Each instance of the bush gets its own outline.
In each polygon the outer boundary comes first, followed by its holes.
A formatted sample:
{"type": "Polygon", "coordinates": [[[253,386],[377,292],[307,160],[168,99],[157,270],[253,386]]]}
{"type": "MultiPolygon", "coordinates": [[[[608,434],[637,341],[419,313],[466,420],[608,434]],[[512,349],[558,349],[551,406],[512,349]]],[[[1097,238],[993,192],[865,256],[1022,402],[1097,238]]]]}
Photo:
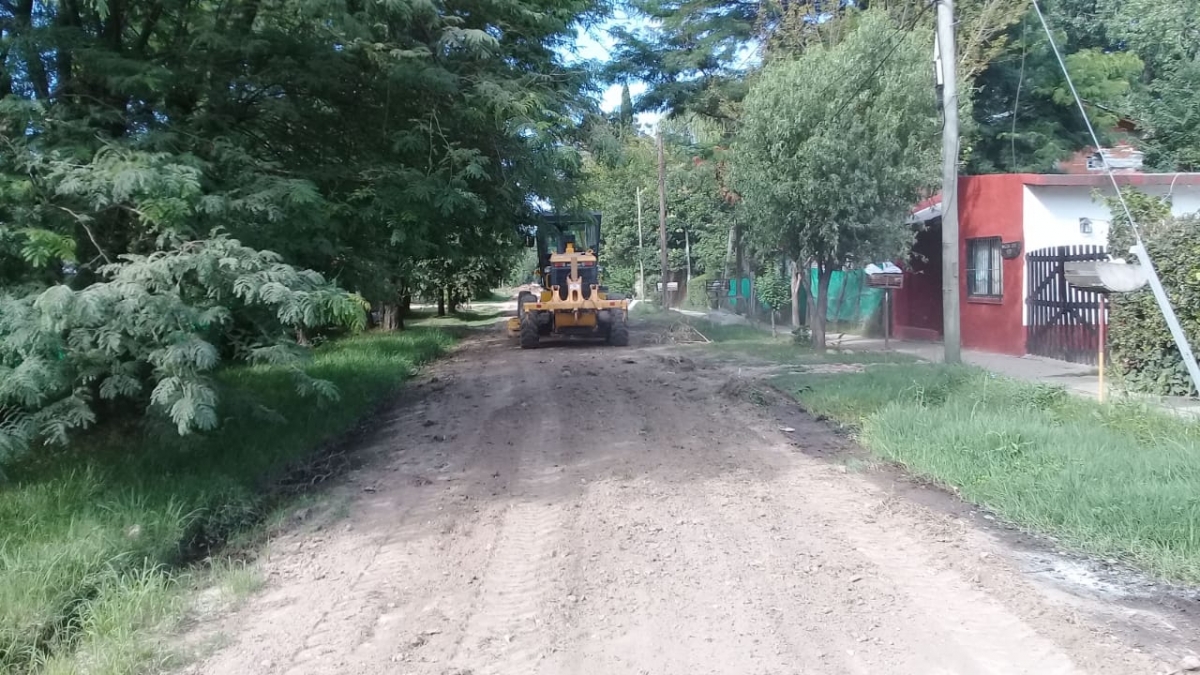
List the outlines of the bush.
{"type": "Polygon", "coordinates": [[[755,284],[759,301],[771,311],[780,311],[789,305],[791,296],[789,284],[779,273],[768,273],[758,277],[755,284]]]}
{"type": "MultiPolygon", "coordinates": [[[[87,673],[160,672],[137,655],[118,655],[139,667],[113,671],[90,663],[91,653],[76,659],[73,651],[106,636],[91,622],[113,609],[113,603],[133,603],[185,563],[203,558],[234,535],[258,523],[289,495],[323,479],[340,464],[339,440],[415,371],[454,343],[443,330],[416,329],[399,333],[369,333],[325,342],[302,367],[312,376],[335,384],[341,395],[336,405],[299,395],[289,366],[244,365],[222,368],[211,378],[220,395],[219,414],[224,422],[216,432],[178,438],[141,425],[99,427],[79,437],[53,457],[30,453],[8,466],[10,480],[0,494],[0,673],[57,672],[87,673]],[[61,663],[62,671],[38,671],[32,666],[45,657],[61,663]]],[[[163,632],[138,624],[148,618],[128,610],[118,612],[122,635],[137,637],[148,650],[163,632]]]]}
{"type": "Polygon", "coordinates": [[[269,363],[289,369],[300,392],[336,398],[337,390],[330,382],[310,377],[298,366],[305,352],[295,341],[307,331],[334,326],[358,329],[365,324],[364,302],[311,271],[290,267],[273,253],[251,249],[221,235],[145,256],[131,255],[101,269],[105,280],[77,291],[64,283],[21,297],[0,293],[0,463],[27,450],[33,443],[64,444],[71,432],[96,422],[98,407],[106,401],[125,400],[168,416],[180,435],[217,427],[217,391],[211,375],[222,361],[269,363]]]}
{"type": "Polygon", "coordinates": [[[689,280],[687,288],[686,299],[686,306],[690,308],[708,310],[711,306],[707,286],[712,279],[709,275],[705,274],[694,277],[689,280]]]}
{"type": "MultiPolygon", "coordinates": [[[[1184,364],[1152,292],[1147,288],[1137,292],[1111,295],[1109,340],[1114,376],[1129,390],[1160,395],[1192,395],[1196,393],[1184,364]]],[[[1125,197],[1140,227],[1143,240],[1186,335],[1193,346],[1200,335],[1200,219],[1194,217],[1172,218],[1168,203],[1162,199],[1132,190],[1125,197]]],[[[1109,206],[1115,215],[1110,236],[1110,253],[1115,257],[1123,257],[1135,241],[1128,220],[1119,204],[1110,200],[1109,206]]],[[[1131,263],[1139,262],[1135,256],[1129,256],[1131,263]]]]}

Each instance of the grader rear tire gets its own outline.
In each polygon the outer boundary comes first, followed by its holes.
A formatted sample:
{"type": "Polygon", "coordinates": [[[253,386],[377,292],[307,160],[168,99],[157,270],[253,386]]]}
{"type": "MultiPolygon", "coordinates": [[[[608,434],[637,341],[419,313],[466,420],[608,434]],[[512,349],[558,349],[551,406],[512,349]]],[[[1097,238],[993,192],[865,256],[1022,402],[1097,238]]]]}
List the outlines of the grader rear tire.
{"type": "Polygon", "coordinates": [[[609,344],[622,347],[629,345],[629,337],[628,324],[624,321],[614,321],[609,329],[608,338],[609,344]]]}
{"type": "Polygon", "coordinates": [[[520,347],[523,349],[534,349],[538,347],[539,341],[539,329],[533,315],[525,312],[520,321],[520,347]]]}

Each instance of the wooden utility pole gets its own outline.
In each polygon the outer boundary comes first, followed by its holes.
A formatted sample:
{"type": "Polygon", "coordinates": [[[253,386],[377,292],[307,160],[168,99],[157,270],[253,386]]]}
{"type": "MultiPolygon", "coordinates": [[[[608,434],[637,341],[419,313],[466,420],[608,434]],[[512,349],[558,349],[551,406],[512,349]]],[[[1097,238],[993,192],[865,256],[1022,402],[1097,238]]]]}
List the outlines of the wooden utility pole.
{"type": "Polygon", "coordinates": [[[690,249],[690,235],[688,229],[684,226],[683,231],[685,239],[685,249],[686,271],[686,282],[690,283],[692,276],[692,265],[690,249]]]}
{"type": "Polygon", "coordinates": [[[638,300],[645,300],[645,279],[644,256],[643,249],[644,245],[642,215],[642,209],[641,188],[639,187],[636,192],[637,222],[639,238],[639,275],[638,300]]]}
{"type": "Polygon", "coordinates": [[[662,309],[667,310],[669,306],[667,235],[666,226],[666,201],[665,178],[665,158],[662,132],[660,127],[657,133],[658,157],[659,218],[660,258],[661,265],[662,301],[662,309]]]}
{"type": "Polygon", "coordinates": [[[958,106],[953,0],[938,0],[937,15],[937,40],[935,44],[935,60],[937,68],[938,84],[941,89],[944,124],[943,129],[943,163],[942,208],[942,273],[944,362],[950,364],[961,363],[959,254],[960,242],[957,199],[959,142],[958,106]]]}

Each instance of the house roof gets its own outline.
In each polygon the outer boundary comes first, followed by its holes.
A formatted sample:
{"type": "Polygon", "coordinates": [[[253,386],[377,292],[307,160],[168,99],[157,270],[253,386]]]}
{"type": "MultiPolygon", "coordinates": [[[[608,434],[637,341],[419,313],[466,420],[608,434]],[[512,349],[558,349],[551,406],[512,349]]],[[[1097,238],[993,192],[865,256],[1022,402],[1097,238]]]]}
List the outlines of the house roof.
{"type": "MultiPolygon", "coordinates": [[[[1107,174],[1099,174],[992,174],[960,177],[960,182],[964,180],[977,181],[1011,181],[1016,180],[1027,186],[1104,188],[1112,184],[1107,174]]],[[[1200,173],[1117,173],[1112,175],[1119,187],[1138,187],[1162,185],[1175,186],[1200,186],[1200,173]]],[[[913,209],[907,222],[911,224],[923,223],[942,216],[942,198],[939,194],[919,202],[913,209]]]]}

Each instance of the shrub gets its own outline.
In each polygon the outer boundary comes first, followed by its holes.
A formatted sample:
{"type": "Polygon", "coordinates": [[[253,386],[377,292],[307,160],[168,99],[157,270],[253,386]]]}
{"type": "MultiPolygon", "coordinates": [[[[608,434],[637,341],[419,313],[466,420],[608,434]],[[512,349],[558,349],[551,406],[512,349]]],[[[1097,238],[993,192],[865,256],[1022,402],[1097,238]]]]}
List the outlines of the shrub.
{"type": "Polygon", "coordinates": [[[217,391],[209,376],[223,359],[288,366],[301,393],[336,397],[334,385],[308,376],[298,365],[305,352],[294,339],[308,330],[336,326],[359,330],[365,322],[364,302],[311,272],[283,264],[275,254],[242,246],[238,241],[219,235],[210,239],[190,242],[146,256],[130,255],[100,271],[106,280],[78,290],[62,284],[20,297],[0,294],[0,463],[38,443],[65,443],[71,431],[93,424],[99,402],[129,398],[169,417],[179,434],[217,427],[217,391]]]}
{"type": "Polygon", "coordinates": [[[758,277],[755,284],[759,301],[771,311],[779,311],[790,305],[791,296],[789,284],[779,273],[769,273],[758,277]]]}
{"type": "MultiPolygon", "coordinates": [[[[1146,288],[1137,292],[1111,295],[1108,344],[1111,351],[1114,374],[1129,390],[1160,395],[1188,395],[1196,393],[1184,364],[1152,292],[1146,288]]],[[[1162,199],[1131,190],[1125,197],[1140,228],[1143,240],[1188,339],[1194,346],[1200,334],[1200,220],[1195,216],[1172,218],[1169,203],[1162,199]]],[[[1128,220],[1119,204],[1110,199],[1108,204],[1114,215],[1110,239],[1110,252],[1115,257],[1128,257],[1130,263],[1143,262],[1126,253],[1135,241],[1128,220]]]]}
{"type": "Polygon", "coordinates": [[[686,305],[691,308],[698,309],[709,309],[711,305],[707,288],[708,284],[712,279],[709,275],[705,274],[696,276],[688,281],[686,297],[686,305]]]}

